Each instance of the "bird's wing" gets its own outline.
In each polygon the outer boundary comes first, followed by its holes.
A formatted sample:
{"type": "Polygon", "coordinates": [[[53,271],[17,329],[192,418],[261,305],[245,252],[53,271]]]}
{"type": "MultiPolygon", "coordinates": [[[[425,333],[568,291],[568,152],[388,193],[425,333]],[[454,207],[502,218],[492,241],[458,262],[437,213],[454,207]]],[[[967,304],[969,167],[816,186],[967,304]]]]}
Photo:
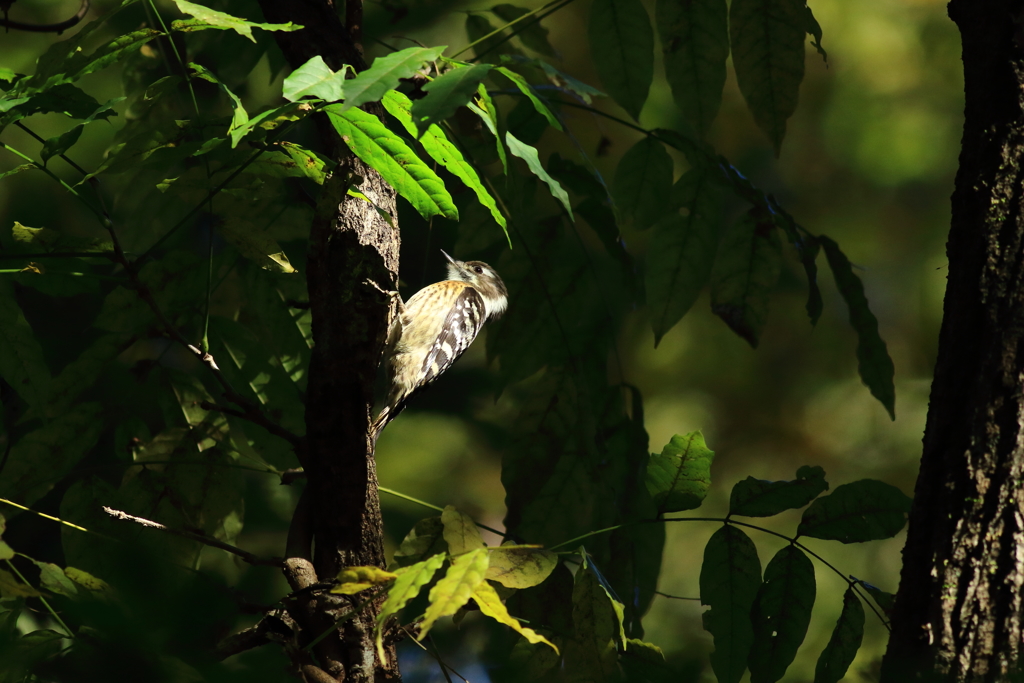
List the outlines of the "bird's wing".
{"type": "Polygon", "coordinates": [[[478,292],[471,287],[465,287],[451,308],[438,336],[434,341],[424,360],[423,371],[423,385],[430,383],[451,366],[466,350],[472,343],[485,322],[487,315],[484,300],[478,292]]]}

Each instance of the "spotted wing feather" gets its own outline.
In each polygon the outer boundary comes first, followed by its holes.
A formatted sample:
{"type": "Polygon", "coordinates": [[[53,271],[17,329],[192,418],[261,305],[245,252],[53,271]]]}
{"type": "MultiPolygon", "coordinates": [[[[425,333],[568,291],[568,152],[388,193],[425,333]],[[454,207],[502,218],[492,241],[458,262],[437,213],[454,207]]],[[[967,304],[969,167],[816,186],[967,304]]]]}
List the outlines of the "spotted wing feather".
{"type": "Polygon", "coordinates": [[[440,333],[433,343],[423,363],[423,385],[429,384],[449,368],[470,346],[486,321],[486,309],[483,298],[474,288],[466,287],[457,298],[449,312],[440,333]]]}

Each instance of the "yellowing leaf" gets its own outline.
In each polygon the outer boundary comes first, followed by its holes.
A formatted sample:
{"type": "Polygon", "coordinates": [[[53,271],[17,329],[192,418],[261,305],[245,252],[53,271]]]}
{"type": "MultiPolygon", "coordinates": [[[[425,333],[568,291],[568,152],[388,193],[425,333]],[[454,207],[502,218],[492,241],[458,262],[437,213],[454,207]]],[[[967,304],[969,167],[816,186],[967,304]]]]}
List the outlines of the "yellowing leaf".
{"type": "Polygon", "coordinates": [[[330,593],[341,594],[353,594],[374,586],[386,583],[397,578],[398,575],[375,566],[355,566],[345,568],[338,573],[337,580],[342,583],[332,589],[330,593]]]}
{"type": "Polygon", "coordinates": [[[444,576],[429,593],[430,603],[425,613],[418,640],[422,640],[427,634],[432,626],[439,618],[452,615],[460,608],[467,603],[475,590],[485,581],[484,576],[488,568],[489,554],[486,548],[479,548],[456,558],[452,558],[452,564],[444,576]]]}
{"type": "Polygon", "coordinates": [[[441,519],[444,527],[443,534],[445,540],[448,544],[449,551],[452,556],[456,556],[485,547],[478,528],[472,518],[458,511],[454,507],[449,505],[442,512],[441,519]]]}
{"type": "Polygon", "coordinates": [[[382,627],[387,618],[397,613],[413,598],[417,595],[422,587],[431,581],[434,575],[444,562],[446,555],[438,554],[421,562],[399,569],[395,572],[396,578],[395,582],[388,592],[388,596],[381,608],[375,627],[375,639],[377,651],[380,659],[384,661],[384,654],[382,642],[382,627]]]}
{"type": "Polygon", "coordinates": [[[518,620],[511,616],[495,590],[491,585],[485,581],[480,583],[473,592],[472,596],[480,608],[481,612],[499,622],[512,628],[522,635],[532,644],[543,643],[551,647],[555,652],[559,653],[557,646],[528,627],[522,626],[518,620]]]}
{"type": "Polygon", "coordinates": [[[538,585],[548,577],[558,563],[557,555],[538,546],[504,546],[491,550],[489,565],[486,578],[497,582],[506,587],[520,589],[538,585]]]}

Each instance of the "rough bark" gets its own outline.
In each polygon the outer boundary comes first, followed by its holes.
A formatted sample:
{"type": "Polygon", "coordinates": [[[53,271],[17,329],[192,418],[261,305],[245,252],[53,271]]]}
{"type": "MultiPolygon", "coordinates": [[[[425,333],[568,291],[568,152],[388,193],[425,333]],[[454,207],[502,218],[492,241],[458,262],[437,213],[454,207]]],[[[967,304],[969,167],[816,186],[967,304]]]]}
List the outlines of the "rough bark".
{"type": "Polygon", "coordinates": [[[1024,394],[1024,214],[1022,208],[1024,173],[1024,4],[1021,0],[951,1],[948,9],[962,36],[966,107],[960,164],[952,201],[952,221],[947,247],[949,270],[938,356],[900,586],[892,621],[892,634],[882,671],[883,681],[900,682],[916,680],[1005,681],[1019,668],[1024,630],[1024,499],[1020,492],[1024,469],[1024,394]]]}
{"type": "MultiPolygon", "coordinates": [[[[375,374],[388,323],[390,298],[385,292],[396,288],[400,235],[369,203],[346,196],[350,182],[385,211],[395,217],[395,191],[376,174],[351,154],[323,116],[317,123],[323,142],[339,165],[324,186],[311,229],[306,272],[315,345],[310,365],[306,402],[306,437],[301,459],[309,480],[290,535],[286,576],[296,590],[333,578],[342,566],[384,565],[382,526],[372,445],[368,435],[372,407],[375,374]],[[310,528],[316,552],[309,553],[310,528]]],[[[318,54],[335,70],[348,63],[360,69],[365,66],[356,44],[341,23],[331,0],[260,0],[266,20],[277,23],[291,21],[307,27],[300,32],[274,34],[293,68],[318,54]]],[[[380,604],[379,600],[342,625],[339,633],[322,641],[315,649],[319,665],[299,663],[306,680],[318,679],[324,670],[337,681],[395,680],[399,678],[393,647],[387,647],[386,662],[377,660],[371,632],[380,604]]],[[[296,612],[307,641],[332,628],[335,620],[353,608],[352,600],[306,591],[296,612]]]]}

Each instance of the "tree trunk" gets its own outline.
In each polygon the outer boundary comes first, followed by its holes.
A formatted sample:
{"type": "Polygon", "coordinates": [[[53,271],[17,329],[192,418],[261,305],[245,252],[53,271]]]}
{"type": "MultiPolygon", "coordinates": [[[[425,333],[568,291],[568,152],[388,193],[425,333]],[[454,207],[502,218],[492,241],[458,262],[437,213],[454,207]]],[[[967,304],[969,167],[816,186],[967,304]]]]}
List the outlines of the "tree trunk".
{"type": "MultiPolygon", "coordinates": [[[[317,115],[321,139],[339,165],[323,187],[311,229],[307,273],[314,341],[306,397],[306,437],[300,458],[309,482],[292,524],[287,555],[287,578],[296,591],[333,578],[343,566],[384,565],[383,534],[372,444],[368,436],[376,371],[387,328],[391,298],[385,292],[396,289],[400,239],[398,230],[382,218],[370,203],[346,195],[351,183],[395,219],[395,192],[379,175],[351,154],[324,117],[317,115]],[[315,555],[309,550],[315,540],[315,555]]],[[[360,71],[365,65],[354,39],[341,23],[331,0],[260,0],[266,20],[275,23],[294,22],[307,28],[298,32],[274,34],[293,68],[319,54],[335,70],[348,63],[360,71]]],[[[306,680],[322,680],[324,670],[334,679],[349,681],[399,680],[393,644],[386,648],[386,662],[377,658],[371,631],[382,600],[376,600],[315,647],[319,665],[299,660],[306,680]]],[[[305,643],[333,628],[336,620],[360,605],[349,598],[305,592],[297,615],[305,643]]]]}
{"type": "Polygon", "coordinates": [[[900,585],[892,621],[892,635],[883,664],[882,680],[894,683],[915,680],[1000,681],[1019,669],[1024,631],[1024,496],[1020,495],[1024,472],[1024,394],[1024,215],[1022,211],[1024,139],[1024,3],[1020,0],[951,0],[948,11],[962,35],[966,106],[960,165],[952,201],[952,222],[947,248],[949,272],[939,350],[900,585]]]}

